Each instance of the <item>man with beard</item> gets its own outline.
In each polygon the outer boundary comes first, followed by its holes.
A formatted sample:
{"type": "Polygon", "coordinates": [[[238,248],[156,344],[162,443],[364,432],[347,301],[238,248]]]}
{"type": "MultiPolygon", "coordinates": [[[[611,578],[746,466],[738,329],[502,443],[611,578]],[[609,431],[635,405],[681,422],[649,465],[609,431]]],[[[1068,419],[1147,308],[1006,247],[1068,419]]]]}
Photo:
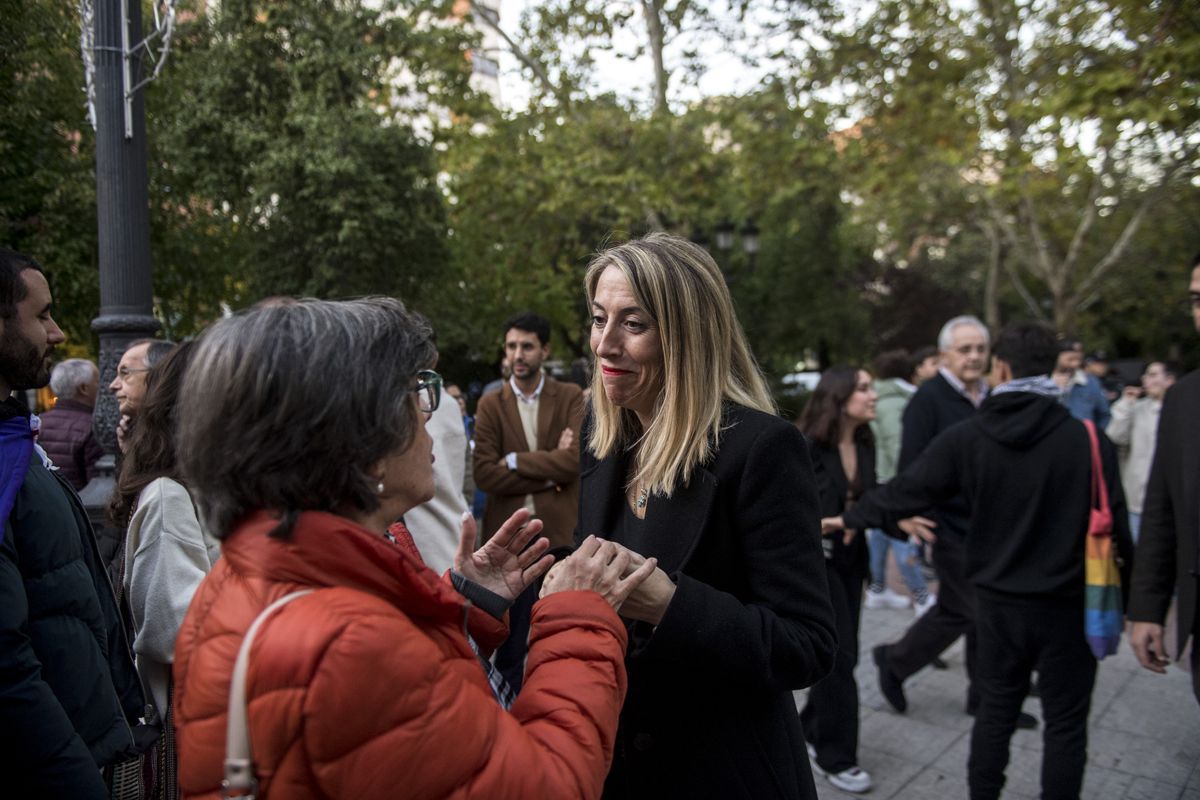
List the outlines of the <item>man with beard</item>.
{"type": "MultiPolygon", "coordinates": [[[[543,373],[542,366],[550,353],[550,327],[547,320],[530,312],[511,317],[504,325],[504,348],[513,374],[500,390],[481,397],[477,410],[474,470],[477,486],[488,494],[482,533],[485,541],[518,509],[524,507],[544,523],[543,533],[555,548],[572,544],[579,496],[579,433],[583,409],[581,388],[571,383],[561,383],[543,373]]],[[[510,613],[511,637],[497,653],[496,664],[514,688],[519,688],[522,679],[529,610],[536,593],[533,586],[515,603],[510,613]]]]}
{"type": "Polygon", "coordinates": [[[40,266],[31,257],[0,249],[0,397],[6,398],[0,405],[0,508],[5,524],[0,547],[0,774],[5,775],[5,791],[13,796],[103,799],[108,794],[99,769],[128,759],[143,748],[142,730],[135,725],[145,703],[111,589],[85,512],[73,490],[34,443],[30,415],[10,395],[12,391],[43,387],[48,383],[53,350],[66,339],[51,317],[51,292],[40,266]]]}

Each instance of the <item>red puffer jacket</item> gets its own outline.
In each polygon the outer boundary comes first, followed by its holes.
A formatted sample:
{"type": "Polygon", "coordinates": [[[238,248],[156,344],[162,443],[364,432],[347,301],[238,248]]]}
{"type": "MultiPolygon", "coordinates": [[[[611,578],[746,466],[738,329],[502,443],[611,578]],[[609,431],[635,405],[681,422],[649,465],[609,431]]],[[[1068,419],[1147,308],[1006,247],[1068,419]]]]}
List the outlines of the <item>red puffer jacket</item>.
{"type": "Polygon", "coordinates": [[[287,605],[263,626],[251,650],[247,686],[251,738],[262,797],[277,800],[313,798],[598,798],[611,760],[618,714],[626,689],[624,627],[607,602],[594,592],[557,592],[534,605],[526,683],[510,713],[497,705],[482,667],[464,636],[464,624],[483,648],[493,646],[504,634],[504,625],[471,605],[408,552],[336,515],[305,511],[288,542],[267,536],[276,523],[263,513],[253,515],[223,542],[223,556],[195,594],[176,643],[175,679],[180,785],[186,797],[219,798],[223,769],[229,684],[238,647],[253,619],[272,601],[302,587],[319,590],[287,605]]]}

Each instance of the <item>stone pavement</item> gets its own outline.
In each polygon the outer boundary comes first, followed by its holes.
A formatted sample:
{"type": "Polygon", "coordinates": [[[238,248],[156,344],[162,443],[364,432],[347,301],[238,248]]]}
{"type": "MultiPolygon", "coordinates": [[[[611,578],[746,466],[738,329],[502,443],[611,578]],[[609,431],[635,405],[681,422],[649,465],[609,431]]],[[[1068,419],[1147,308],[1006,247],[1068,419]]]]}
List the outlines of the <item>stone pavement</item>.
{"type": "MultiPolygon", "coordinates": [[[[927,668],[904,683],[909,704],[906,715],[896,714],[879,692],[877,674],[871,655],[872,646],[897,640],[913,619],[912,611],[864,609],[860,637],[861,650],[857,673],[860,695],[860,766],[872,775],[876,787],[867,795],[852,795],[833,788],[825,779],[814,775],[821,800],[868,797],[874,800],[963,800],[968,797],[966,767],[972,719],[964,714],[966,688],[962,640],[944,655],[950,669],[942,671],[927,668]]],[[[1190,674],[1173,664],[1164,677],[1140,668],[1125,637],[1118,653],[1100,662],[1089,722],[1088,763],[1082,795],[1086,800],[1200,800],[1200,707],[1192,694],[1190,674]]],[[[1040,797],[1041,728],[1034,731],[1018,730],[1013,737],[1004,798],[1010,800],[1040,797]]],[[[1041,720],[1039,700],[1028,698],[1023,708],[1041,720]]],[[[803,707],[803,693],[797,693],[798,707],[803,707]]]]}

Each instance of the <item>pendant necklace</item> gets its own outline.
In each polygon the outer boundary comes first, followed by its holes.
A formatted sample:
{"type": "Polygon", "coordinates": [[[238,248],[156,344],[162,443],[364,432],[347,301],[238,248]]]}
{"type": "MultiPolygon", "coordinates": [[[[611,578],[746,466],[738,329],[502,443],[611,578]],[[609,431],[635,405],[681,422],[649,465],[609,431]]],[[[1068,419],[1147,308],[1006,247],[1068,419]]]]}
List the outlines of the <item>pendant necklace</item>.
{"type": "Polygon", "coordinates": [[[645,508],[648,500],[649,492],[649,487],[640,486],[640,481],[639,483],[640,488],[637,495],[636,506],[639,510],[645,508]]]}

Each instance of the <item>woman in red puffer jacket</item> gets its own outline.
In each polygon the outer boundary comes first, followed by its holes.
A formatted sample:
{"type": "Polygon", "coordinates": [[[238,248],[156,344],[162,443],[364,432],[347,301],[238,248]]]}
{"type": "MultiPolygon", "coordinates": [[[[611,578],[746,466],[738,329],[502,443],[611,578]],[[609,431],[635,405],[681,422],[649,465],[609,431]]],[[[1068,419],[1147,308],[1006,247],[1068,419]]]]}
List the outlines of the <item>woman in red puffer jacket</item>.
{"type": "Polygon", "coordinates": [[[442,580],[424,566],[402,527],[388,531],[399,516],[433,495],[431,443],[423,422],[439,400],[440,377],[417,369],[434,357],[429,326],[397,301],[378,298],[344,302],[306,301],[275,304],[218,322],[203,336],[187,378],[180,410],[180,462],[211,530],[223,536],[222,558],[197,591],[177,640],[175,674],[180,786],[187,797],[220,797],[230,683],[239,646],[252,621],[272,602],[299,589],[315,590],[283,607],[262,626],[250,650],[246,687],[249,728],[260,798],[598,798],[611,758],[617,718],[625,690],[625,631],[614,610],[652,568],[641,567],[622,580],[629,561],[611,544],[590,538],[546,580],[542,600],[535,605],[525,686],[515,704],[483,658],[503,637],[506,604],[551,565],[539,524],[521,510],[481,549],[473,553],[474,524],[466,521],[454,569],[442,580]]]}

